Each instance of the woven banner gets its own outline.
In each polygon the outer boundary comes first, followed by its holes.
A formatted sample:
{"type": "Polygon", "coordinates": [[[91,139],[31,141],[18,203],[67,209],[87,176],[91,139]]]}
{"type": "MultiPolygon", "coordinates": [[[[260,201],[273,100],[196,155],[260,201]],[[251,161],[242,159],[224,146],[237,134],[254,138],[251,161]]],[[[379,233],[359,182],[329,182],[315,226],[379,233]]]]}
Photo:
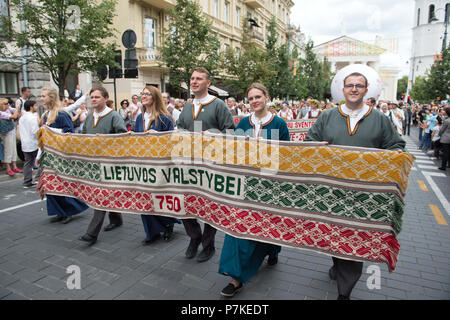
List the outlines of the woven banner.
{"type": "Polygon", "coordinates": [[[175,132],[141,133],[110,135],[81,135],[56,133],[45,127],[39,133],[40,145],[43,149],[41,163],[43,169],[37,189],[42,193],[80,198],[93,208],[126,213],[163,215],[180,218],[197,218],[233,236],[285,246],[310,250],[345,259],[386,263],[391,271],[395,269],[399,248],[397,235],[401,228],[405,194],[413,159],[409,154],[390,151],[339,146],[327,146],[323,143],[301,143],[259,140],[247,137],[175,132]]]}

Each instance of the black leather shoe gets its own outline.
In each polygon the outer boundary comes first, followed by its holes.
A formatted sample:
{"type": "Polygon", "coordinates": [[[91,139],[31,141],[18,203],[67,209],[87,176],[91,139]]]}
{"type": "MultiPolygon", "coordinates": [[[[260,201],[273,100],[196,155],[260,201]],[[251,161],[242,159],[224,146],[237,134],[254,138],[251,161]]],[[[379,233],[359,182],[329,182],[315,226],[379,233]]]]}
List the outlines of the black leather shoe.
{"type": "Polygon", "coordinates": [[[38,184],[34,182],[31,183],[25,184],[23,184],[23,186],[26,190],[27,189],[34,187],[38,184]]]}
{"type": "Polygon", "coordinates": [[[337,299],[338,300],[350,300],[350,297],[349,296],[339,295],[337,299]]]}
{"type": "Polygon", "coordinates": [[[215,253],[215,248],[204,248],[197,258],[197,261],[200,262],[204,262],[210,259],[215,253]]]}
{"type": "Polygon", "coordinates": [[[60,222],[65,218],[63,217],[54,217],[50,219],[51,224],[52,223],[60,222]]]}
{"type": "Polygon", "coordinates": [[[268,266],[273,266],[277,264],[278,262],[278,257],[276,256],[274,257],[269,257],[267,262],[268,266]]]}
{"type": "Polygon", "coordinates": [[[166,227],[166,231],[163,234],[163,240],[166,241],[170,241],[172,239],[173,233],[173,226],[168,226],[170,227],[166,227]]]}
{"type": "Polygon", "coordinates": [[[149,245],[153,243],[157,240],[161,238],[160,234],[158,234],[153,237],[153,238],[149,240],[145,239],[141,242],[143,246],[145,246],[149,245]]]}
{"type": "Polygon", "coordinates": [[[233,297],[236,293],[240,292],[243,288],[243,284],[241,282],[238,287],[236,287],[231,283],[230,283],[221,291],[221,295],[227,297],[233,297]]]}
{"type": "Polygon", "coordinates": [[[104,228],[104,231],[110,231],[116,228],[121,226],[123,224],[114,224],[112,223],[108,225],[104,228]]]}
{"type": "Polygon", "coordinates": [[[73,217],[71,216],[67,216],[62,220],[62,224],[66,224],[70,222],[71,220],[72,222],[73,217]]]}
{"type": "Polygon", "coordinates": [[[198,249],[198,247],[202,241],[198,240],[191,239],[188,247],[185,253],[185,255],[187,259],[191,259],[195,257],[197,253],[198,249]]]}
{"type": "Polygon", "coordinates": [[[446,168],[444,167],[440,167],[437,169],[444,171],[446,171],[446,168]]]}
{"type": "Polygon", "coordinates": [[[334,269],[334,265],[333,267],[329,269],[329,276],[331,280],[336,280],[337,278],[337,272],[335,268],[334,269]]]}
{"type": "Polygon", "coordinates": [[[93,237],[87,234],[84,235],[79,238],[79,240],[86,242],[90,245],[92,245],[97,241],[97,237],[93,237]]]}

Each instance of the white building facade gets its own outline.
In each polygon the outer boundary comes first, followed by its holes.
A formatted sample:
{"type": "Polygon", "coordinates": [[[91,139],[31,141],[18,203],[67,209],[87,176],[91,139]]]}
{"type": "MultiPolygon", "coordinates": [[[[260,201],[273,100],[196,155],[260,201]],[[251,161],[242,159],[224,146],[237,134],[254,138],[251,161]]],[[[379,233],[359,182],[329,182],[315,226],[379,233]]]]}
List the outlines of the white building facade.
{"type": "Polygon", "coordinates": [[[321,60],[326,58],[330,63],[332,72],[336,72],[349,65],[354,64],[364,64],[372,68],[379,73],[383,85],[380,99],[394,101],[396,100],[398,76],[400,72],[400,57],[394,53],[397,43],[392,39],[388,39],[389,41],[378,39],[373,44],[355,39],[347,36],[343,36],[338,38],[321,44],[313,48],[313,50],[321,60]]]}

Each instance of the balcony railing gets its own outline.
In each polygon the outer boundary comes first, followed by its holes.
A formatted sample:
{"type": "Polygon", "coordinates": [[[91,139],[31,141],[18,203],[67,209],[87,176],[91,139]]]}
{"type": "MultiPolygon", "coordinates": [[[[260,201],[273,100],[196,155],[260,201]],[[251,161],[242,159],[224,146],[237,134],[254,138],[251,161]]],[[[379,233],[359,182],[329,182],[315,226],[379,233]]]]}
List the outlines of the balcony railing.
{"type": "Polygon", "coordinates": [[[161,55],[158,49],[154,48],[136,48],[137,56],[137,58],[139,62],[139,67],[142,68],[160,68],[164,66],[161,55]]]}
{"type": "Polygon", "coordinates": [[[244,3],[250,7],[254,9],[263,8],[264,6],[264,2],[261,0],[244,0],[244,3]]]}
{"type": "Polygon", "coordinates": [[[142,0],[142,2],[146,3],[158,8],[163,9],[172,8],[175,6],[176,2],[176,0],[142,0]]]}
{"type": "Polygon", "coordinates": [[[250,31],[248,35],[249,35],[249,39],[252,41],[255,40],[264,43],[265,40],[264,37],[263,33],[258,31],[255,29],[254,29],[250,31]]]}

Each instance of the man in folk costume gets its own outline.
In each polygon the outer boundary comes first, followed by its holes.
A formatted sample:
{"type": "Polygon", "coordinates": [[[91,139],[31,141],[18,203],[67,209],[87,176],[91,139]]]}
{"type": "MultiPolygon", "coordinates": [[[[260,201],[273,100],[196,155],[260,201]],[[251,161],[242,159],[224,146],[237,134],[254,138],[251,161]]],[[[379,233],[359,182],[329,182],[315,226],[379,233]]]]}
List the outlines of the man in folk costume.
{"type": "MultiPolygon", "coordinates": [[[[88,114],[86,118],[85,123],[82,130],[82,134],[105,134],[126,133],[127,131],[123,118],[121,117],[119,113],[106,106],[106,101],[108,100],[109,96],[108,92],[102,86],[97,88],[93,88],[90,92],[91,103],[93,108],[93,112],[88,114]]],[[[92,245],[96,242],[105,218],[106,211],[94,209],[94,215],[88,227],[86,234],[80,237],[79,240],[87,242],[92,245]]],[[[121,213],[109,212],[110,224],[105,227],[104,231],[110,231],[122,225],[123,224],[121,213]]]]}
{"type": "Polygon", "coordinates": [[[319,109],[318,108],[318,101],[315,100],[311,100],[310,103],[311,107],[309,111],[305,116],[303,119],[307,120],[311,120],[316,119],[321,115],[322,111],[319,109]]]}
{"type": "MultiPolygon", "coordinates": [[[[331,145],[342,145],[403,151],[406,144],[394,128],[390,121],[385,115],[380,112],[376,112],[373,108],[363,103],[363,99],[368,91],[368,82],[366,77],[359,73],[353,73],[345,78],[343,91],[345,99],[345,104],[324,113],[319,117],[309,131],[305,141],[326,141],[331,145]]],[[[363,262],[342,259],[333,257],[333,266],[329,271],[330,278],[337,281],[338,291],[338,300],[348,300],[353,288],[361,276],[363,268],[363,262]]]]}
{"type": "MultiPolygon", "coordinates": [[[[230,111],[227,105],[221,100],[208,94],[208,88],[211,84],[210,75],[208,71],[204,68],[195,68],[190,80],[190,87],[193,92],[195,97],[193,101],[186,104],[183,109],[176,123],[177,129],[193,132],[196,127],[193,126],[195,122],[200,123],[202,131],[214,129],[224,133],[228,129],[234,129],[234,122],[230,111]]],[[[203,249],[197,258],[197,262],[203,262],[208,260],[215,254],[214,238],[215,240],[216,229],[205,223],[203,234],[200,225],[196,219],[183,219],[184,228],[191,239],[185,254],[188,259],[194,258],[197,254],[198,246],[202,243],[203,249]]]]}
{"type": "Polygon", "coordinates": [[[298,112],[296,120],[297,119],[303,119],[305,117],[309,110],[309,106],[305,102],[301,102],[301,105],[299,113],[298,112]]]}

